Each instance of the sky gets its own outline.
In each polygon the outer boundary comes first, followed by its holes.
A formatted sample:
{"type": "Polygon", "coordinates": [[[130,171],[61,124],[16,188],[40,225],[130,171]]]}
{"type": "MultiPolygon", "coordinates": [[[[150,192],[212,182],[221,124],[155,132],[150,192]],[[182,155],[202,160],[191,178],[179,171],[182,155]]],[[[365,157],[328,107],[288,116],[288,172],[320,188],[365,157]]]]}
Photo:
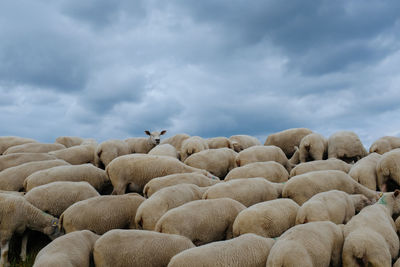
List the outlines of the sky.
{"type": "Polygon", "coordinates": [[[400,136],[400,1],[396,0],[293,0],[289,1],[255,0],[113,0],[2,0],[0,4],[0,122],[3,127],[0,135],[30,137],[42,142],[53,142],[59,136],[79,136],[98,140],[121,139],[145,135],[144,130],[156,131],[167,130],[167,137],[179,133],[209,137],[245,134],[255,136],[263,142],[269,134],[291,128],[306,127],[327,137],[337,131],[346,130],[356,132],[367,149],[374,140],[386,135],[400,136]]]}

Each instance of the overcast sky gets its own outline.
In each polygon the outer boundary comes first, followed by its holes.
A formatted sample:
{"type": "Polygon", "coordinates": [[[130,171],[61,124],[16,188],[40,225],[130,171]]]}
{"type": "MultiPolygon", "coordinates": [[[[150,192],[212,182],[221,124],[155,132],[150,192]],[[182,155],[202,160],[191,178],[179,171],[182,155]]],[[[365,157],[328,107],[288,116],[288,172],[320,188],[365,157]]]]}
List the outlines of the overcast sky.
{"type": "Polygon", "coordinates": [[[256,136],[263,142],[268,134],[290,128],[307,127],[327,137],[338,130],[350,130],[357,133],[367,148],[376,139],[385,135],[400,136],[400,1],[396,0],[311,0],[274,1],[270,0],[113,0],[1,0],[0,5],[0,111],[1,135],[14,135],[34,138],[43,142],[53,142],[57,136],[70,135],[95,138],[99,141],[144,135],[143,130],[168,130],[168,136],[182,132],[207,137],[246,134],[256,136]]]}

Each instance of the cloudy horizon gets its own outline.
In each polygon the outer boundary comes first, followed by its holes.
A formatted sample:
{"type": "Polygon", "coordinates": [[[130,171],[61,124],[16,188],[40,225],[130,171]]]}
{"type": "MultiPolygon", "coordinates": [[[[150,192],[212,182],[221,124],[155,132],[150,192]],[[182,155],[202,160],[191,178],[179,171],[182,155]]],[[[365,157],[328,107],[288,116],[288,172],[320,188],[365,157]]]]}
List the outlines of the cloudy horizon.
{"type": "Polygon", "coordinates": [[[168,130],[167,137],[179,133],[208,137],[246,134],[257,136],[263,143],[269,134],[291,128],[306,127],[327,137],[337,131],[348,130],[357,132],[366,148],[375,140],[384,135],[400,136],[400,34],[400,1],[374,0],[366,2],[357,0],[339,1],[280,1],[208,0],[200,1],[120,0],[116,1],[96,0],[61,0],[15,1],[7,0],[0,2],[0,121],[3,126],[2,136],[14,135],[33,138],[42,142],[54,142],[55,137],[68,135],[94,138],[100,142],[109,139],[122,139],[134,136],[144,136],[144,130],[168,130]]]}

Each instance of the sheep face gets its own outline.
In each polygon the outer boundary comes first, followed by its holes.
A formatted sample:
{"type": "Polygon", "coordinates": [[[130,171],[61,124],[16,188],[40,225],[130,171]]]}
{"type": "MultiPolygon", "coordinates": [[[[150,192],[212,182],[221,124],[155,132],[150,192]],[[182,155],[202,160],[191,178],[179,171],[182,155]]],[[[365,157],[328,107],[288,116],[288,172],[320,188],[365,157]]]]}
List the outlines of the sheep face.
{"type": "Polygon", "coordinates": [[[149,139],[152,144],[156,145],[160,144],[160,136],[165,134],[166,132],[166,130],[164,130],[160,132],[155,131],[150,133],[150,132],[146,130],[145,132],[148,136],[149,134],[149,139]]]}
{"type": "Polygon", "coordinates": [[[53,240],[62,235],[63,235],[63,232],[60,231],[59,222],[60,221],[56,218],[51,221],[51,225],[49,225],[45,227],[43,232],[47,235],[48,235],[51,240],[53,240]]]}

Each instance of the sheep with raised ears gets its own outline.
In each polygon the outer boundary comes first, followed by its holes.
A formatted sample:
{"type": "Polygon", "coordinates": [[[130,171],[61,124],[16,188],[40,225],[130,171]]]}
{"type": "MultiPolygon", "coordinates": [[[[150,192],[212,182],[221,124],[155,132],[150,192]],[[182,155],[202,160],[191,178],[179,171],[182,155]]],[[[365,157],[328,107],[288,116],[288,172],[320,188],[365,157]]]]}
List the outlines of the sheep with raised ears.
{"type": "Polygon", "coordinates": [[[390,136],[384,136],[375,141],[370,147],[369,152],[371,153],[375,152],[382,155],[385,153],[397,148],[400,148],[400,137],[390,136]]]}
{"type": "Polygon", "coordinates": [[[261,177],[273,182],[279,183],[287,181],[289,176],[288,171],[280,164],[274,161],[268,161],[266,162],[258,162],[250,163],[244,166],[235,168],[230,171],[226,176],[224,180],[227,181],[240,178],[248,178],[261,177]]]}
{"type": "Polygon", "coordinates": [[[342,258],[344,266],[391,266],[393,260],[397,258],[400,246],[398,237],[396,233],[396,227],[391,215],[400,213],[400,191],[396,190],[392,193],[384,193],[376,204],[366,207],[358,214],[351,219],[343,228],[344,239],[342,258]]]}
{"type": "Polygon", "coordinates": [[[108,232],[103,235],[96,241],[93,252],[95,267],[102,267],[128,266],[133,267],[152,267],[167,266],[173,256],[183,251],[194,247],[193,243],[188,238],[179,235],[167,234],[144,230],[124,230],[116,229],[108,232]]]}
{"type": "Polygon", "coordinates": [[[169,156],[178,159],[180,158],[180,156],[176,148],[173,146],[169,144],[160,144],[155,147],[148,152],[148,155],[154,155],[165,156],[169,156]]]}
{"type": "Polygon", "coordinates": [[[295,147],[299,147],[300,143],[303,138],[304,137],[312,133],[313,132],[309,129],[305,128],[291,128],[293,129],[289,129],[275,133],[269,135],[266,140],[264,144],[265,146],[274,145],[281,148],[282,150],[285,154],[287,158],[290,158],[295,152],[295,147]]]}
{"type": "Polygon", "coordinates": [[[130,154],[131,152],[130,147],[129,149],[128,143],[122,140],[112,139],[113,140],[108,140],[101,143],[97,146],[94,155],[94,165],[102,169],[106,169],[105,168],[113,159],[123,155],[130,154]]]}
{"type": "MultiPolygon", "coordinates": [[[[0,232],[1,254],[0,266],[9,266],[8,259],[9,243],[14,233],[23,234],[26,228],[37,231],[39,231],[47,235],[52,239],[54,239],[61,235],[58,226],[58,219],[44,212],[30,204],[24,197],[13,194],[4,194],[0,193],[0,232]]],[[[26,258],[26,249],[28,238],[26,234],[22,241],[21,252],[20,256],[24,262],[26,258]]]]}
{"type": "Polygon", "coordinates": [[[208,188],[203,195],[202,199],[207,199],[230,198],[240,202],[247,207],[248,207],[257,203],[266,201],[278,198],[281,194],[284,186],[282,183],[273,183],[263,178],[244,178],[242,179],[234,179],[226,182],[222,182],[214,185],[208,188]]]}
{"type": "Polygon", "coordinates": [[[275,199],[253,205],[239,213],[234,222],[233,227],[233,233],[234,237],[248,233],[253,233],[261,236],[274,238],[279,236],[287,230],[295,225],[295,221],[299,205],[291,199],[275,199]]]}
{"type": "Polygon", "coordinates": [[[222,178],[221,179],[227,175],[227,173],[236,167],[236,157],[238,153],[228,148],[219,148],[215,149],[207,149],[191,155],[183,162],[187,165],[199,169],[203,169],[218,177],[222,178]]]}
{"type": "Polygon", "coordinates": [[[128,185],[130,190],[140,193],[142,192],[145,185],[151,180],[158,177],[179,173],[189,173],[193,172],[205,175],[210,177],[214,177],[205,170],[202,170],[191,167],[174,158],[166,156],[156,156],[144,154],[133,154],[121,156],[113,160],[106,168],[106,172],[114,188],[112,194],[124,194],[128,185]]]}
{"type": "Polygon", "coordinates": [[[343,244],[343,233],[341,227],[329,221],[322,222],[313,222],[294,226],[281,235],[277,240],[271,249],[268,257],[266,267],[296,266],[304,266],[327,267],[332,266],[337,267],[341,266],[341,256],[343,244]]]}
{"type": "Polygon", "coordinates": [[[74,146],[80,145],[85,139],[80,137],[74,136],[61,136],[56,138],[55,143],[58,143],[63,145],[67,148],[74,146]]]}
{"type": "Polygon", "coordinates": [[[380,190],[384,192],[389,191],[393,191],[398,188],[399,188],[400,184],[400,149],[395,149],[388,152],[381,156],[381,157],[377,163],[376,167],[377,181],[377,185],[380,190]]]}
{"type": "Polygon", "coordinates": [[[250,147],[255,146],[262,145],[260,141],[256,138],[252,136],[246,135],[234,135],[228,138],[230,140],[232,147],[235,151],[239,153],[241,151],[250,147]]]}
{"type": "Polygon", "coordinates": [[[312,133],[303,137],[299,145],[299,159],[301,163],[309,161],[318,160],[322,160],[327,158],[328,148],[328,140],[323,136],[317,133],[312,133]]]}
{"type": "Polygon", "coordinates": [[[271,145],[273,146],[253,146],[246,149],[238,153],[236,158],[236,162],[237,168],[254,162],[259,162],[274,161],[279,163],[285,167],[288,172],[295,166],[290,163],[288,159],[282,150],[279,147],[271,145]]]}
{"type": "Polygon", "coordinates": [[[95,150],[98,144],[89,142],[90,143],[84,144],[83,144],[59,150],[48,152],[49,155],[52,155],[59,159],[65,160],[71,164],[76,165],[84,164],[89,163],[94,164],[94,158],[95,150]]]}
{"type": "Polygon", "coordinates": [[[34,172],[54,167],[58,166],[71,165],[63,160],[53,160],[37,161],[25,163],[20,165],[8,168],[0,172],[0,190],[20,191],[24,190],[24,182],[26,178],[34,172]]]}
{"type": "Polygon", "coordinates": [[[3,154],[4,155],[15,153],[45,153],[66,148],[65,146],[61,144],[47,143],[27,143],[8,148],[3,154]]]}
{"type": "Polygon", "coordinates": [[[144,186],[143,194],[145,197],[149,197],[159,190],[166,187],[184,183],[188,184],[192,184],[196,185],[200,187],[208,187],[220,182],[220,181],[217,177],[211,178],[199,173],[178,173],[152,179],[144,186]]]}
{"type": "Polygon", "coordinates": [[[30,175],[25,179],[24,184],[25,191],[29,191],[35,187],[53,182],[60,181],[67,181],[76,182],[85,181],[92,185],[97,191],[101,192],[110,182],[107,176],[105,171],[90,164],[84,164],[80,165],[74,165],[58,166],[35,172],[30,175]]]}
{"type": "Polygon", "coordinates": [[[275,241],[270,238],[265,238],[252,234],[245,234],[230,240],[214,242],[206,245],[189,249],[179,253],[173,257],[167,267],[193,267],[214,266],[221,267],[225,266],[236,267],[240,267],[244,266],[251,267],[265,267],[269,253],[269,252],[275,241]]]}
{"type": "Polygon", "coordinates": [[[37,141],[33,139],[14,136],[0,136],[0,155],[1,155],[9,148],[13,146],[15,146],[27,143],[36,143],[37,141]]]}
{"type": "Polygon", "coordinates": [[[181,235],[187,237],[196,245],[202,245],[207,243],[233,238],[232,226],[237,214],[246,207],[239,202],[229,198],[219,198],[221,199],[199,200],[192,201],[170,210],[163,215],[156,224],[155,230],[162,233],[175,234],[181,235]]]}
{"type": "Polygon", "coordinates": [[[212,137],[214,138],[210,138],[206,139],[209,149],[227,148],[233,149],[233,147],[231,141],[226,137],[212,137]]]}
{"type": "Polygon", "coordinates": [[[83,200],[93,197],[100,196],[96,189],[86,182],[75,182],[61,181],[59,182],[51,182],[51,183],[35,187],[24,195],[25,199],[33,205],[41,210],[54,216],[59,217],[68,207],[77,202],[83,200]]]}
{"type": "Polygon", "coordinates": [[[378,181],[376,167],[379,161],[382,156],[376,153],[372,153],[358,161],[353,165],[348,173],[354,180],[367,187],[372,190],[376,190],[377,188],[377,179],[378,181]]]}
{"type": "Polygon", "coordinates": [[[53,241],[38,252],[33,267],[61,266],[66,267],[89,267],[95,243],[100,236],[88,230],[83,230],[70,233],[62,236],[53,241]]]}
{"type": "Polygon", "coordinates": [[[80,230],[90,230],[95,233],[100,235],[112,229],[135,228],[135,218],[138,207],[146,199],[136,193],[127,194],[118,196],[101,196],[89,198],[88,199],[77,202],[66,209],[60,216],[60,228],[64,230],[67,233],[80,230]]]}
{"type": "Polygon", "coordinates": [[[301,205],[317,193],[333,190],[340,190],[350,194],[362,194],[372,201],[377,199],[378,193],[354,181],[349,175],[344,172],[336,170],[327,170],[323,171],[315,171],[295,176],[288,180],[284,186],[282,194],[282,197],[292,199],[300,205],[301,205]]]}
{"type": "Polygon", "coordinates": [[[297,165],[292,169],[290,173],[290,177],[294,177],[294,176],[303,174],[308,172],[326,170],[339,170],[348,173],[352,167],[352,165],[345,162],[339,159],[333,158],[326,160],[318,160],[307,162],[301,163],[297,165]]]}
{"type": "Polygon", "coordinates": [[[193,184],[179,184],[164,188],[158,191],[149,198],[144,201],[139,207],[136,213],[135,220],[135,224],[137,229],[154,230],[157,222],[167,211],[171,209],[182,205],[188,202],[202,199],[202,196],[206,189],[197,186],[193,184]]]}
{"type": "Polygon", "coordinates": [[[58,159],[54,156],[50,155],[47,153],[13,153],[15,154],[1,155],[0,158],[0,171],[2,171],[8,168],[13,167],[29,162],[40,161],[49,160],[53,160],[58,159]]]}
{"type": "Polygon", "coordinates": [[[183,163],[190,155],[191,155],[207,149],[209,149],[207,141],[201,137],[197,136],[192,136],[182,142],[180,153],[180,158],[183,163]]]}
{"type": "Polygon", "coordinates": [[[142,137],[128,138],[124,140],[128,145],[130,149],[131,153],[144,153],[144,154],[148,153],[151,149],[160,144],[160,139],[162,134],[163,135],[168,131],[164,130],[160,131],[162,132],[155,131],[151,132],[147,130],[143,131],[149,136],[148,138],[142,137]]]}
{"type": "Polygon", "coordinates": [[[328,158],[338,158],[343,160],[347,162],[356,162],[362,158],[368,155],[368,153],[364,147],[357,134],[351,131],[338,131],[330,136],[328,140],[328,158]]]}
{"type": "Polygon", "coordinates": [[[363,195],[359,194],[351,195],[345,192],[337,190],[330,190],[332,191],[322,192],[317,194],[312,197],[303,204],[298,211],[296,219],[296,224],[301,224],[313,221],[331,221],[336,224],[342,224],[346,223],[357,213],[367,206],[373,204],[373,202],[363,195]]]}

